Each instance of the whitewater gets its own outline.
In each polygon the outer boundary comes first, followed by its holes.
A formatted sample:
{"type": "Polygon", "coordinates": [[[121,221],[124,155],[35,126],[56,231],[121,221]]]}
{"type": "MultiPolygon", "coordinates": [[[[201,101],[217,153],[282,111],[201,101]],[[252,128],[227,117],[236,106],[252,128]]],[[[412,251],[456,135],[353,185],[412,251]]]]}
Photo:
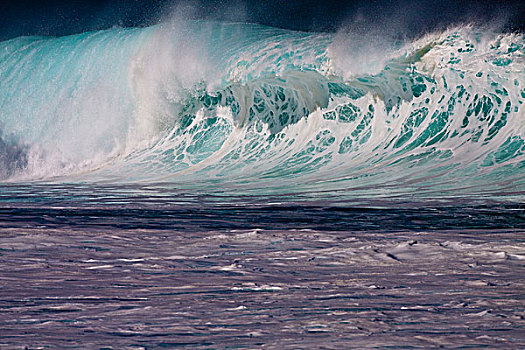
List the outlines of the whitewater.
{"type": "Polygon", "coordinates": [[[417,40],[384,45],[364,36],[297,32],[256,25],[197,21],[181,21],[146,28],[119,28],[58,38],[24,37],[0,43],[0,87],[2,178],[6,181],[170,182],[199,191],[208,191],[210,183],[221,183],[222,189],[236,194],[257,191],[272,194],[293,191],[304,193],[330,193],[338,197],[394,197],[408,195],[423,198],[465,196],[514,201],[523,200],[525,156],[523,102],[525,98],[524,39],[522,34],[499,34],[469,25],[429,34],[417,40]]]}
{"type": "Polygon", "coordinates": [[[109,29],[60,37],[22,37],[0,42],[0,348],[93,348],[106,349],[209,348],[333,349],[525,348],[524,270],[525,254],[525,35],[477,25],[458,25],[410,39],[384,31],[343,29],[335,33],[300,32],[260,25],[176,18],[150,27],[109,29]]]}

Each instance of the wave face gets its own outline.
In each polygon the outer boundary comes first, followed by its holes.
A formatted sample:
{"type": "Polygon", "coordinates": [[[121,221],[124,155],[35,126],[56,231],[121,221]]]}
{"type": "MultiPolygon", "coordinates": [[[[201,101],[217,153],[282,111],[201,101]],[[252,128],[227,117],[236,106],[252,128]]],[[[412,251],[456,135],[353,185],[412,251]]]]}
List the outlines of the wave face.
{"type": "Polygon", "coordinates": [[[295,32],[256,25],[196,21],[178,22],[139,29],[114,29],[60,38],[24,37],[0,43],[0,176],[5,182],[34,181],[144,183],[163,183],[200,192],[247,194],[292,194],[329,198],[399,198],[404,200],[469,196],[499,200],[522,201],[525,193],[525,41],[523,35],[495,33],[467,26],[428,35],[409,43],[393,44],[374,49],[366,38],[337,34],[295,32]]]}

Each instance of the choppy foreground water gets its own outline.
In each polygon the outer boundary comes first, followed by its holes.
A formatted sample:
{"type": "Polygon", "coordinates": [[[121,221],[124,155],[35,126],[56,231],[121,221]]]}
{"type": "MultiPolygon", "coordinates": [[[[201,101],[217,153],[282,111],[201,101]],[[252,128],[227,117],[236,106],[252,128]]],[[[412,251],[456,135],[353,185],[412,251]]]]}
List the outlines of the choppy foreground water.
{"type": "Polygon", "coordinates": [[[5,185],[0,198],[0,349],[78,348],[83,349],[232,348],[371,348],[382,349],[435,348],[493,348],[516,349],[525,347],[524,273],[525,253],[525,221],[523,205],[428,204],[416,206],[400,203],[386,206],[345,203],[327,207],[321,203],[286,202],[265,204],[254,199],[200,198],[178,195],[152,201],[107,190],[107,196],[77,188],[5,185]]]}

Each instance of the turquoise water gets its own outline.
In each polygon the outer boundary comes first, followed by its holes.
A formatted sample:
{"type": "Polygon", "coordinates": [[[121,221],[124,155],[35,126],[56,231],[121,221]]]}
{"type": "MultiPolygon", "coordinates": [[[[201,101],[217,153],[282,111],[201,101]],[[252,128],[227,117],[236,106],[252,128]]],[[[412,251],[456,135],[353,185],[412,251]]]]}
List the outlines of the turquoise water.
{"type": "Polygon", "coordinates": [[[138,29],[117,28],[60,38],[24,37],[0,43],[1,177],[5,182],[96,183],[135,184],[139,187],[151,183],[198,193],[240,195],[275,195],[290,194],[334,200],[397,198],[416,200],[466,198],[521,202],[525,188],[525,131],[523,102],[525,98],[525,40],[522,34],[499,33],[467,25],[430,34],[414,41],[389,43],[349,34],[303,33],[255,25],[198,21],[176,22],[138,29]]]}

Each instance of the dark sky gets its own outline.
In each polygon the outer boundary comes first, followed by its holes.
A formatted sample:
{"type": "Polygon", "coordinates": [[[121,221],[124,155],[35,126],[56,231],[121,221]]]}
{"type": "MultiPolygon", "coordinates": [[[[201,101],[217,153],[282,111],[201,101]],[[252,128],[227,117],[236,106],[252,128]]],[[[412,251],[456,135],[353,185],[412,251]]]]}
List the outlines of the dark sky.
{"type": "Polygon", "coordinates": [[[111,27],[115,25],[124,26],[142,26],[158,22],[164,16],[182,3],[192,8],[191,12],[193,17],[252,22],[292,29],[303,30],[333,31],[346,23],[368,27],[372,25],[401,29],[408,35],[417,35],[425,31],[459,22],[471,21],[504,23],[507,30],[525,30],[525,0],[508,1],[486,0],[422,0],[418,1],[398,0],[375,1],[353,0],[346,1],[314,0],[239,0],[229,1],[221,0],[171,1],[149,0],[17,0],[0,0],[0,40],[25,35],[62,35],[111,27]]]}

